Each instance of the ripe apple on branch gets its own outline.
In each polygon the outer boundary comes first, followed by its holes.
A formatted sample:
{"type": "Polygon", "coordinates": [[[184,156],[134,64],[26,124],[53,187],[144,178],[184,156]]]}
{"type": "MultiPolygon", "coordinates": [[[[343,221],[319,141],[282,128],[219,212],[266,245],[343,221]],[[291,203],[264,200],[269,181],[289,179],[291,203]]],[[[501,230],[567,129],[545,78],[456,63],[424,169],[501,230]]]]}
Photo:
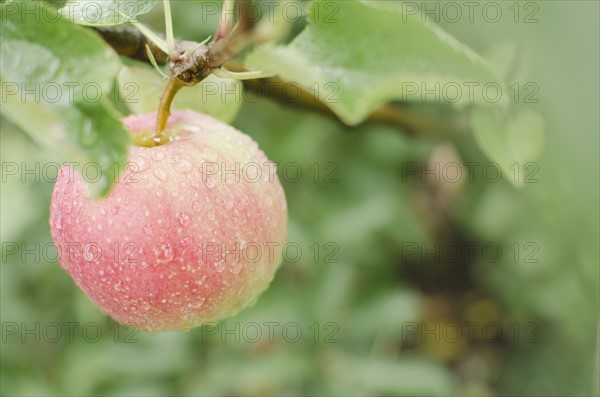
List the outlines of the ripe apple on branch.
{"type": "MultiPolygon", "coordinates": [[[[249,136],[209,116],[189,111],[177,111],[170,115],[170,107],[176,93],[183,87],[197,84],[212,73],[238,78],[259,78],[260,72],[233,73],[219,68],[259,37],[243,9],[247,1],[239,2],[236,8],[238,19],[234,27],[230,18],[223,18],[212,43],[174,42],[168,2],[164,1],[167,35],[166,43],[143,26],[136,24],[157,48],[164,49],[171,73],[157,113],[130,116],[123,121],[135,144],[129,147],[128,157],[136,166],[135,183],[127,183],[121,178],[106,198],[91,200],[82,176],[63,169],[54,189],[51,206],[50,223],[52,238],[59,247],[75,242],[94,242],[101,255],[90,256],[81,250],[62,258],[61,264],[87,296],[104,311],[121,323],[132,323],[146,331],[184,330],[230,316],[254,302],[270,283],[281,260],[281,248],[287,236],[287,207],[284,193],[277,176],[252,180],[224,174],[225,170],[239,169],[250,163],[265,166],[269,160],[249,136]],[[132,247],[132,255],[108,255],[115,243],[117,247],[132,247]],[[221,168],[216,176],[202,172],[208,162],[221,168]],[[246,254],[247,246],[270,247],[252,255],[246,254]]],[[[147,55],[155,63],[151,50],[147,55]]]]}

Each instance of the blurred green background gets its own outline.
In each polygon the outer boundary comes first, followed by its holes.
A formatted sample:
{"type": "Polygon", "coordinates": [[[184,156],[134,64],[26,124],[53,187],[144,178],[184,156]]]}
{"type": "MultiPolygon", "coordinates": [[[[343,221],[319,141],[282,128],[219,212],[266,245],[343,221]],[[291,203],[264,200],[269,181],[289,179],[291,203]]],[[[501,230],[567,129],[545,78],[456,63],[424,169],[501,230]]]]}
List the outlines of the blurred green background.
{"type": "MultiPolygon", "coordinates": [[[[268,291],[249,309],[215,327],[198,328],[186,333],[146,334],[119,327],[92,305],[57,263],[6,254],[4,242],[26,243],[28,248],[49,243],[48,212],[52,183],[43,180],[3,178],[1,197],[1,229],[3,245],[0,288],[2,332],[1,395],[514,395],[598,395],[598,252],[599,46],[598,1],[539,1],[538,24],[516,24],[507,18],[494,25],[479,19],[472,23],[440,23],[446,30],[481,54],[502,42],[514,43],[526,68],[522,80],[539,84],[539,103],[523,105],[544,115],[547,141],[539,161],[538,181],[519,190],[503,179],[495,184],[475,175],[475,182],[449,183],[405,177],[403,166],[431,161],[488,162],[469,134],[412,136],[389,126],[370,124],[350,129],[318,113],[283,106],[265,99],[257,103],[244,103],[234,125],[254,138],[273,162],[298,163],[304,174],[298,181],[282,178],[289,206],[289,239],[304,249],[300,261],[285,260],[268,291]],[[429,256],[407,255],[407,244],[425,244],[431,249],[436,244],[497,243],[503,250],[499,261],[490,261],[480,254],[454,261],[429,256]],[[99,324],[103,333],[97,342],[92,328],[87,336],[76,327],[72,341],[64,334],[54,343],[52,330],[38,342],[33,335],[9,334],[7,324],[43,327],[70,322],[99,324]],[[448,325],[479,324],[472,337],[464,333],[456,340],[448,325]],[[482,337],[483,324],[501,324],[502,336],[482,337]],[[255,342],[252,323],[259,324],[263,337],[255,342]],[[278,323],[270,340],[266,323],[278,323]],[[319,164],[320,176],[315,182],[314,163],[319,164]],[[333,184],[323,180],[333,170],[333,184]],[[537,263],[524,259],[530,253],[537,263]]],[[[2,162],[32,163],[56,161],[3,117],[1,121],[2,162]]],[[[192,0],[173,4],[176,36],[200,41],[213,32],[213,21],[203,25],[192,0]]],[[[163,28],[160,8],[142,19],[159,31],[163,28]]]]}

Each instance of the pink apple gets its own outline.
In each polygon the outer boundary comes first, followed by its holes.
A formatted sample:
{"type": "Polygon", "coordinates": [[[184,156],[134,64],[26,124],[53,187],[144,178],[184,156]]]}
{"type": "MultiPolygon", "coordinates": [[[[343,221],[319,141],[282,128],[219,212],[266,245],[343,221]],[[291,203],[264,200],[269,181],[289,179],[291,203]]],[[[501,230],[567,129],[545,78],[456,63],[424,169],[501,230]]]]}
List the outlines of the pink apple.
{"type": "MultiPolygon", "coordinates": [[[[154,147],[131,146],[129,150],[130,165],[121,173],[112,191],[105,199],[93,200],[89,197],[87,183],[79,173],[63,166],[53,192],[50,215],[50,230],[59,253],[61,265],[90,299],[105,312],[121,323],[133,323],[145,331],[184,330],[233,315],[253,303],[268,286],[280,262],[287,231],[287,208],[284,192],[275,173],[275,167],[250,137],[211,117],[189,111],[177,111],[171,116],[166,132],[171,135],[169,141],[154,147]]],[[[135,138],[153,132],[156,114],[146,114],[127,117],[123,123],[135,138]]]]}

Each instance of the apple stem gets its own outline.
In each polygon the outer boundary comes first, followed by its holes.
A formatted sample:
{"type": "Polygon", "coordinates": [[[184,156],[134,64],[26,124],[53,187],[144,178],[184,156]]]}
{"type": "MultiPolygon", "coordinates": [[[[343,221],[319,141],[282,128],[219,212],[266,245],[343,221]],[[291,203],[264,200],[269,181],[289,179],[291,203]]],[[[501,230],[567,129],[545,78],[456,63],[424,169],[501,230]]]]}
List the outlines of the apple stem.
{"type": "Polygon", "coordinates": [[[163,93],[160,98],[160,102],[159,107],[157,114],[157,120],[156,125],[155,136],[162,139],[162,133],[165,129],[167,125],[168,119],[170,115],[170,111],[171,105],[176,94],[183,85],[179,82],[173,77],[170,77],[168,81],[167,85],[163,93]]]}

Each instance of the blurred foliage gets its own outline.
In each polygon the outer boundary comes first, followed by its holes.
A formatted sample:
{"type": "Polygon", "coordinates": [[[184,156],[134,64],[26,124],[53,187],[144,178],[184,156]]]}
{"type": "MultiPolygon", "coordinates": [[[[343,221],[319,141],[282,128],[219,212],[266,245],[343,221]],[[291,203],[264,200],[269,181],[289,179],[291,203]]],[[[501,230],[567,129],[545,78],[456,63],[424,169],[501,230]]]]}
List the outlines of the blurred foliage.
{"type": "MultiPolygon", "coordinates": [[[[365,120],[372,111],[393,100],[424,102],[420,95],[407,95],[406,82],[422,82],[428,86],[453,84],[498,82],[485,60],[434,24],[423,23],[419,15],[403,12],[402,2],[352,1],[333,2],[325,0],[317,0],[311,5],[307,27],[288,45],[265,45],[252,52],[246,60],[250,67],[275,73],[286,81],[293,81],[307,90],[314,89],[318,97],[347,124],[355,125],[365,120]],[[368,31],[355,28],[359,25],[369,27],[368,31]],[[403,37],[414,37],[418,40],[399,40],[403,37]],[[336,87],[335,92],[327,87],[336,87]]],[[[456,106],[475,103],[489,105],[478,92],[471,99],[468,95],[457,96],[456,106]]],[[[505,105],[510,101],[504,96],[498,103],[505,105]]]]}
{"type": "MultiPolygon", "coordinates": [[[[18,255],[8,256],[3,245],[0,284],[2,333],[0,382],[2,395],[494,395],[586,395],[598,393],[598,145],[598,3],[539,2],[539,24],[515,24],[509,19],[499,23],[442,24],[445,29],[480,53],[492,53],[500,37],[519,37],[507,46],[529,70],[516,71],[514,79],[539,83],[539,103],[516,106],[541,113],[547,126],[546,145],[537,162],[539,182],[518,190],[505,179],[492,184],[476,172],[473,182],[457,184],[423,182],[417,177],[404,179],[403,165],[436,161],[487,162],[471,134],[409,136],[392,127],[372,124],[349,128],[319,114],[283,106],[264,99],[257,103],[244,103],[234,125],[253,137],[273,162],[298,164],[304,173],[298,181],[281,174],[290,210],[289,241],[298,243],[304,251],[300,261],[285,261],[268,291],[252,307],[219,325],[200,328],[187,333],[133,334],[136,343],[126,343],[131,331],[117,326],[86,299],[56,262],[24,260],[18,255]],[[456,261],[406,258],[403,244],[419,242],[432,246],[437,242],[495,242],[505,250],[498,262],[485,261],[481,255],[456,261]],[[493,344],[480,338],[459,341],[406,339],[406,324],[442,324],[470,322],[503,324],[503,336],[493,344]],[[6,334],[5,324],[99,323],[103,336],[94,344],[79,331],[71,342],[64,335],[56,343],[6,334]],[[283,336],[279,326],[270,341],[264,327],[261,341],[235,340],[235,335],[221,332],[256,322],[298,323],[303,333],[296,343],[283,336]],[[509,246],[534,242],[538,247],[536,264],[515,259],[509,246]],[[333,256],[337,263],[326,263],[328,241],[339,247],[333,256]],[[526,324],[535,324],[535,338],[528,340],[526,324]],[[515,340],[508,327],[520,324],[520,336],[515,340]],[[312,167],[316,162],[321,173],[316,183],[312,167]],[[319,259],[308,247],[318,242],[319,259]],[[335,183],[323,183],[333,169],[335,183]],[[314,324],[320,330],[316,342],[314,324]]],[[[1,195],[1,242],[26,243],[28,248],[49,243],[48,212],[52,183],[28,177],[24,183],[16,178],[3,179],[1,195]]],[[[54,154],[43,151],[5,118],[1,118],[1,161],[31,164],[58,161],[54,154]]],[[[199,41],[212,34],[216,16],[203,24],[201,12],[189,2],[174,2],[175,35],[199,41]]],[[[162,13],[155,9],[142,19],[161,31],[162,13]]]]}
{"type": "MultiPolygon", "coordinates": [[[[55,8],[47,6],[41,11],[43,3],[3,4],[0,8],[0,34],[2,41],[0,48],[0,82],[2,86],[2,101],[4,114],[36,140],[53,152],[61,155],[62,161],[95,162],[105,171],[116,164],[123,166],[127,153],[127,147],[130,141],[117,113],[106,96],[120,67],[119,57],[107,47],[104,41],[93,32],[59,18],[55,8]],[[23,96],[15,93],[24,93],[28,89],[37,93],[35,99],[23,100],[23,96]],[[23,13],[11,11],[10,5],[15,11],[29,6],[30,18],[23,18],[23,13]],[[64,96],[59,90],[70,85],[69,94],[64,96]],[[48,93],[48,87],[56,87],[52,93],[48,93]],[[90,93],[89,87],[93,87],[94,94],[90,93]],[[33,112],[37,117],[30,117],[33,112]]],[[[100,182],[93,187],[93,195],[98,196],[106,194],[112,186],[107,172],[103,172],[100,182]]]]}

